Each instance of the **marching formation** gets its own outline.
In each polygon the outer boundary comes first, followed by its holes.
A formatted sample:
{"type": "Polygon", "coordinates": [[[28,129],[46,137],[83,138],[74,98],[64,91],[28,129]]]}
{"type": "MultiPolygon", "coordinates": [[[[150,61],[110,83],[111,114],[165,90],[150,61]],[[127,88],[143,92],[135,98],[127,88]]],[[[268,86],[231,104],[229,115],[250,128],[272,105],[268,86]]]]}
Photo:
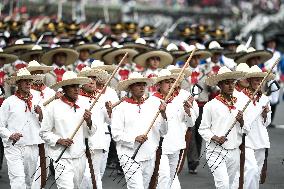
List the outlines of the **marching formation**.
{"type": "Polygon", "coordinates": [[[118,175],[123,175],[128,189],[181,189],[178,177],[187,158],[189,173],[196,174],[200,158],[205,155],[207,164],[214,178],[215,187],[219,189],[231,189],[235,188],[258,189],[260,183],[265,183],[268,151],[270,145],[267,127],[271,125],[279,97],[278,85],[281,75],[278,64],[281,58],[273,38],[267,39],[265,43],[266,50],[257,50],[248,43],[244,44],[236,40],[227,40],[224,31],[218,27],[210,29],[203,25],[184,25],[180,27],[175,40],[156,40],[154,26],[146,25],[139,28],[137,23],[117,23],[110,25],[110,34],[100,32],[98,28],[87,29],[73,23],[66,24],[60,21],[45,23],[33,33],[33,38],[20,36],[21,28],[17,22],[9,23],[3,22],[3,34],[12,34],[0,36],[6,43],[0,53],[0,83],[2,94],[0,100],[0,135],[7,164],[11,189],[45,188],[49,175],[53,175],[58,189],[89,188],[104,189],[103,177],[106,167],[114,169],[118,175]],[[206,143],[206,150],[201,151],[203,139],[206,143]]]}

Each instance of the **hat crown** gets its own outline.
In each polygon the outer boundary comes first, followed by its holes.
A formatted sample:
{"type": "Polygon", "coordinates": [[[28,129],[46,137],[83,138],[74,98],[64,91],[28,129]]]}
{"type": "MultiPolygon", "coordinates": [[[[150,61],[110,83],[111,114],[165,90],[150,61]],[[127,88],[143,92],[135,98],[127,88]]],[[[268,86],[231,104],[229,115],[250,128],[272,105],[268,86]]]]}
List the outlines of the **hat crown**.
{"type": "Polygon", "coordinates": [[[15,41],[15,45],[23,45],[24,43],[25,42],[21,39],[19,39],[15,41]]]}
{"type": "Polygon", "coordinates": [[[225,66],[224,66],[220,68],[218,72],[218,74],[222,74],[232,72],[230,69],[225,66]]]}
{"type": "Polygon", "coordinates": [[[134,72],[129,75],[129,79],[143,78],[144,78],[143,75],[137,72],[134,72]]]}
{"type": "Polygon", "coordinates": [[[256,51],[256,49],[252,47],[250,47],[247,49],[247,53],[250,53],[256,51]]]}
{"type": "Polygon", "coordinates": [[[42,50],[42,47],[39,45],[34,45],[31,50],[42,50]]]}
{"type": "Polygon", "coordinates": [[[222,49],[222,48],[218,42],[216,41],[212,41],[211,43],[210,41],[209,48],[210,49],[222,49]]]}
{"type": "Polygon", "coordinates": [[[17,75],[18,76],[27,76],[31,75],[29,71],[28,72],[27,68],[22,68],[18,70],[17,75]]]}
{"type": "Polygon", "coordinates": [[[258,73],[263,71],[256,65],[252,66],[248,71],[248,73],[258,73]]]}
{"type": "Polygon", "coordinates": [[[28,67],[33,67],[42,66],[39,64],[40,63],[35,60],[33,60],[28,63],[28,67]]]}
{"type": "Polygon", "coordinates": [[[236,49],[237,54],[238,53],[243,52],[247,52],[247,47],[246,49],[245,45],[242,44],[238,45],[238,47],[236,49]]]}
{"type": "Polygon", "coordinates": [[[190,52],[193,51],[194,48],[196,48],[195,45],[191,45],[187,46],[184,46],[184,47],[186,51],[186,52],[190,52]]]}
{"type": "Polygon", "coordinates": [[[171,74],[170,70],[166,69],[162,69],[158,74],[158,77],[168,76],[172,75],[171,74]]]}
{"type": "Polygon", "coordinates": [[[169,70],[179,69],[178,68],[178,67],[174,65],[170,65],[166,68],[169,70]]]}
{"type": "Polygon", "coordinates": [[[111,48],[111,45],[108,44],[103,46],[104,49],[109,48],[111,48]]]}
{"type": "Polygon", "coordinates": [[[199,43],[197,43],[195,44],[196,48],[201,50],[205,49],[205,46],[199,43]]]}
{"type": "Polygon", "coordinates": [[[245,63],[241,63],[236,67],[236,71],[247,72],[248,72],[249,68],[250,69],[248,65],[245,63]]]}
{"type": "Polygon", "coordinates": [[[104,62],[103,62],[99,60],[94,60],[91,65],[91,68],[95,68],[99,66],[104,66],[104,62]]]}
{"type": "Polygon", "coordinates": [[[92,70],[90,67],[86,66],[87,67],[82,68],[81,72],[84,72],[92,70]]]}
{"type": "Polygon", "coordinates": [[[62,81],[65,80],[73,79],[77,78],[77,74],[75,72],[71,71],[67,71],[63,74],[62,81]]]}
{"type": "Polygon", "coordinates": [[[135,43],[139,44],[146,45],[146,40],[142,38],[139,38],[135,40],[135,43]]]}
{"type": "Polygon", "coordinates": [[[172,43],[171,43],[167,46],[166,50],[169,51],[173,51],[178,50],[178,48],[176,44],[172,43]]]}

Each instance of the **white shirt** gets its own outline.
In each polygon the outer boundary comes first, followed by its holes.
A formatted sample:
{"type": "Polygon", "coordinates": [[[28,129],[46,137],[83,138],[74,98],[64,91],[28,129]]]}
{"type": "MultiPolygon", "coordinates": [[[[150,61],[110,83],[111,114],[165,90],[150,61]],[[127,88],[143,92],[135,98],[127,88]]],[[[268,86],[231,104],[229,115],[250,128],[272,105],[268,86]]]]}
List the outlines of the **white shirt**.
{"type": "Polygon", "coordinates": [[[31,89],[31,93],[36,102],[36,105],[38,105],[42,107],[43,107],[43,103],[44,103],[51,98],[55,96],[55,91],[48,87],[46,87],[42,92],[43,92],[43,96],[41,96],[41,92],[39,91],[31,89]]]}
{"type": "MultiPolygon", "coordinates": [[[[137,136],[145,134],[158,110],[160,105],[160,101],[157,103],[153,101],[147,100],[139,106],[125,101],[116,107],[112,114],[112,135],[117,144],[116,145],[118,156],[126,155],[130,157],[132,156],[139,143],[134,141],[137,136]]],[[[144,142],[139,151],[135,159],[137,161],[145,161],[154,158],[159,144],[160,136],[167,134],[167,122],[159,115],[154,125],[150,131],[148,135],[148,140],[144,142]]]]}
{"type": "Polygon", "coordinates": [[[39,135],[40,123],[39,125],[38,115],[34,111],[34,106],[36,105],[33,97],[31,113],[28,108],[26,112],[26,103],[13,94],[5,100],[0,108],[0,135],[3,140],[4,146],[11,146],[13,141],[9,140],[9,137],[14,133],[19,133],[23,135],[20,139],[15,145],[22,146],[30,145],[39,144],[43,143],[39,135]]]}
{"type": "MultiPolygon", "coordinates": [[[[56,143],[60,138],[65,139],[70,138],[73,133],[83,118],[83,114],[88,107],[86,107],[84,101],[79,97],[76,104],[81,107],[75,110],[74,112],[74,108],[65,103],[60,99],[56,99],[47,106],[44,113],[44,117],[42,122],[42,126],[40,130],[40,135],[45,142],[49,145],[49,152],[50,152],[49,156],[54,159],[57,159],[64,147],[56,143]]],[[[82,125],[78,131],[73,139],[74,143],[66,151],[61,158],[78,158],[82,156],[85,152],[85,143],[84,139],[89,136],[84,136],[84,133],[88,133],[91,137],[95,133],[96,127],[94,123],[94,118],[92,114],[92,121],[93,121],[92,125],[91,130],[87,127],[84,121],[82,125]],[[89,132],[83,132],[83,129],[87,129],[89,132]]]]}

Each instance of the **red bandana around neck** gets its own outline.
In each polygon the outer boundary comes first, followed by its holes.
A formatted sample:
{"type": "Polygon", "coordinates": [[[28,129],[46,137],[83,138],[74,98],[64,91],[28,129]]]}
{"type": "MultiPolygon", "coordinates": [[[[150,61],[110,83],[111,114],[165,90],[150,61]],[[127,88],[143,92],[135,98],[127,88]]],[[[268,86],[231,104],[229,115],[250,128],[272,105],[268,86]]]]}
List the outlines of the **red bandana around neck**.
{"type": "Polygon", "coordinates": [[[140,103],[132,98],[125,98],[124,101],[131,104],[136,104],[139,108],[138,112],[139,114],[141,109],[140,105],[144,103],[145,100],[142,96],[142,99],[140,103]]]}
{"type": "Polygon", "coordinates": [[[68,100],[65,96],[62,96],[60,99],[65,103],[71,107],[72,109],[73,107],[76,113],[76,109],[81,108],[74,102],[72,102],[68,100]]]}
{"type": "Polygon", "coordinates": [[[27,67],[28,66],[24,63],[19,63],[15,65],[16,70],[18,71],[19,69],[27,67]]]}
{"type": "Polygon", "coordinates": [[[26,103],[26,107],[25,111],[26,113],[28,109],[31,113],[32,105],[32,98],[33,98],[32,94],[28,94],[30,95],[27,97],[25,97],[18,92],[20,91],[16,91],[15,93],[15,97],[16,96],[21,100],[22,100],[26,103]]]}
{"type": "Polygon", "coordinates": [[[191,83],[194,84],[198,83],[198,78],[200,74],[199,72],[193,71],[190,77],[191,77],[191,83]]]}
{"type": "Polygon", "coordinates": [[[130,71],[126,69],[120,69],[118,72],[118,73],[121,78],[121,80],[125,80],[129,78],[128,77],[130,73],[130,71]]]}
{"type": "Polygon", "coordinates": [[[244,94],[249,97],[252,101],[254,106],[256,106],[256,102],[259,102],[260,97],[261,99],[262,93],[260,92],[259,91],[256,95],[256,97],[253,97],[253,93],[250,89],[246,88],[244,88],[243,91],[244,94]]]}
{"type": "Polygon", "coordinates": [[[95,92],[91,94],[86,92],[81,89],[80,91],[80,95],[83,96],[90,98],[90,101],[94,99],[96,95],[96,92],[95,92]]]}
{"type": "MultiPolygon", "coordinates": [[[[178,90],[175,90],[172,94],[170,98],[168,99],[166,103],[167,103],[167,104],[172,102],[173,99],[177,96],[178,96],[179,92],[178,90]]],[[[165,96],[164,98],[164,95],[159,92],[155,92],[153,95],[154,96],[161,99],[162,100],[164,100],[165,96]]]]}
{"type": "Polygon", "coordinates": [[[79,72],[80,71],[85,67],[87,66],[83,63],[81,63],[77,65],[76,68],[79,72]]]}
{"type": "Polygon", "coordinates": [[[220,68],[220,66],[216,65],[212,67],[212,70],[213,74],[218,74],[218,72],[220,68]]]}
{"type": "Polygon", "coordinates": [[[44,98],[44,95],[43,90],[47,87],[43,84],[37,85],[38,84],[34,84],[30,87],[33,89],[40,92],[40,96],[43,98],[44,98]]]}
{"type": "Polygon", "coordinates": [[[237,108],[233,105],[237,102],[237,98],[236,97],[232,97],[229,102],[228,100],[224,98],[222,94],[218,94],[220,95],[216,96],[217,101],[218,100],[228,107],[228,108],[231,113],[231,110],[235,110],[237,108]]]}
{"type": "Polygon", "coordinates": [[[55,73],[57,78],[57,82],[63,81],[62,80],[62,78],[63,74],[67,71],[63,68],[56,68],[55,70],[54,68],[54,73],[55,73]]]}

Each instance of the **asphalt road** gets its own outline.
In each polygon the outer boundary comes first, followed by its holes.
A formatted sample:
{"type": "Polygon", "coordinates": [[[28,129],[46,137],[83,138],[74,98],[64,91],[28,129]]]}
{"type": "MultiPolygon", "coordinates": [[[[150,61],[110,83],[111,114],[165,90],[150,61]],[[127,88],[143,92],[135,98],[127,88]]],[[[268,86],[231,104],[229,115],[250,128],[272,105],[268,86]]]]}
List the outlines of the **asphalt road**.
{"type": "MultiPolygon", "coordinates": [[[[267,179],[265,184],[261,185],[260,189],[284,189],[284,165],[282,164],[282,160],[284,157],[284,149],[283,145],[284,139],[284,103],[282,102],[278,106],[274,122],[277,126],[277,128],[269,129],[270,140],[271,142],[271,147],[269,153],[268,164],[268,168],[267,179]]],[[[187,171],[186,165],[179,177],[181,184],[182,188],[201,189],[214,189],[213,178],[207,166],[207,165],[203,168],[205,162],[205,158],[201,158],[201,163],[198,169],[198,175],[190,175],[187,171]]],[[[111,170],[107,170],[105,175],[103,179],[103,183],[104,189],[114,189],[125,188],[127,187],[122,187],[123,182],[117,184],[117,179],[114,181],[112,180],[116,177],[110,176],[111,170]]],[[[4,162],[4,166],[0,173],[3,176],[0,180],[0,189],[6,189],[10,188],[9,183],[7,172],[6,162],[4,162]]],[[[47,189],[49,188],[51,182],[49,181],[47,189]]],[[[54,185],[52,188],[53,189],[57,188],[54,185]]]]}

